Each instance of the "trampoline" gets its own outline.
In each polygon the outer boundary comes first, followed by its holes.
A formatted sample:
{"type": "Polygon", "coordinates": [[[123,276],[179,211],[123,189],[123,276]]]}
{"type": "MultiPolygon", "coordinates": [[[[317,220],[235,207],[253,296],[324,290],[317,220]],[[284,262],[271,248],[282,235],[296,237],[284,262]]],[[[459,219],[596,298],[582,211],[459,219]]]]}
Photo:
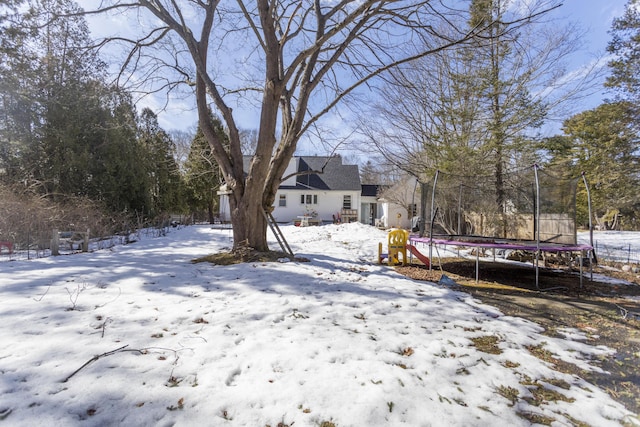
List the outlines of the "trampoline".
{"type": "MultiPolygon", "coordinates": [[[[432,259],[432,249],[433,245],[446,247],[449,246],[485,249],[492,249],[494,253],[498,250],[519,250],[531,252],[537,254],[544,252],[555,253],[579,253],[580,279],[580,286],[582,286],[583,270],[583,259],[590,259],[593,250],[593,246],[585,244],[571,244],[547,242],[525,241],[521,240],[495,239],[478,237],[472,238],[469,236],[455,236],[451,235],[445,236],[421,237],[418,235],[412,235],[409,239],[412,245],[420,244],[429,246],[429,258],[432,259]]],[[[476,253],[476,283],[479,279],[480,257],[479,249],[476,253]]],[[[538,281],[538,262],[533,262],[536,269],[536,288],[540,289],[538,281]]]]}
{"type": "MultiPolygon", "coordinates": [[[[501,177],[500,192],[496,191],[495,177],[464,177],[436,172],[431,187],[428,182],[421,186],[421,202],[423,215],[420,232],[409,237],[411,244],[427,245],[429,249],[429,259],[433,259],[433,246],[451,246],[467,248],[491,249],[495,255],[499,250],[525,251],[533,253],[533,265],[535,272],[536,289],[541,290],[539,283],[539,259],[543,253],[562,253],[579,256],[580,276],[580,286],[582,286],[584,258],[588,257],[591,274],[595,256],[592,236],[589,244],[577,243],[576,218],[576,195],[579,178],[560,175],[541,170],[537,164],[532,167],[511,172],[501,177]],[[430,219],[425,218],[427,201],[431,198],[430,219]]],[[[588,223],[591,231],[591,207],[589,189],[583,173],[581,179],[585,188],[588,205],[588,223]]],[[[479,278],[480,250],[476,250],[476,282],[479,278]]]]}

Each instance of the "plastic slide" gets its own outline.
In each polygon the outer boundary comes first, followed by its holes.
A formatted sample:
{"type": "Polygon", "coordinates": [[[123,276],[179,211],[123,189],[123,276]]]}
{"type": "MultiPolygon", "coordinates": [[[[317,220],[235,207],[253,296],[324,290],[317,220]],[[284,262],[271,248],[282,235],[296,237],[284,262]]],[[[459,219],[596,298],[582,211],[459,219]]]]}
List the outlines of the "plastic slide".
{"type": "Polygon", "coordinates": [[[416,247],[408,243],[407,242],[406,247],[411,253],[414,256],[419,260],[426,266],[429,267],[430,265],[430,259],[426,256],[421,253],[416,247]]]}

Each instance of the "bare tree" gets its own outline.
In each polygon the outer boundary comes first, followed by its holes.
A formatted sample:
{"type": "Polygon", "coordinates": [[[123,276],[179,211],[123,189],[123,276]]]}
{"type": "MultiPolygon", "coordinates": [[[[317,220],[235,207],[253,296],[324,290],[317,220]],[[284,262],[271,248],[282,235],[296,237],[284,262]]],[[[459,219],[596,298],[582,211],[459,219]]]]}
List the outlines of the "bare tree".
{"type": "MultiPolygon", "coordinates": [[[[472,28],[483,27],[482,33],[471,43],[434,54],[398,68],[387,80],[382,90],[381,102],[374,103],[373,108],[363,111],[361,128],[365,136],[365,145],[372,147],[389,162],[422,179],[433,176],[436,169],[467,176],[495,173],[497,188],[506,169],[534,163],[536,133],[544,122],[561,118],[584,97],[596,91],[602,74],[602,61],[595,60],[578,71],[568,71],[568,63],[572,54],[581,49],[584,32],[572,22],[552,20],[547,15],[539,15],[525,22],[514,31],[503,26],[504,18],[520,11],[504,0],[473,1],[467,25],[472,28]]],[[[527,3],[537,8],[559,6],[559,1],[534,0],[527,3]]]]}
{"type": "Polygon", "coordinates": [[[245,155],[249,155],[255,151],[257,146],[258,136],[258,131],[255,129],[240,129],[240,139],[242,147],[242,151],[245,155]]]}
{"type": "Polygon", "coordinates": [[[196,131],[175,130],[175,129],[168,132],[171,139],[175,145],[175,153],[176,161],[181,171],[184,173],[184,166],[189,154],[194,137],[196,131]]]}
{"type": "MultiPolygon", "coordinates": [[[[129,71],[130,81],[154,82],[156,90],[172,89],[185,82],[194,89],[200,125],[230,190],[230,209],[234,238],[234,249],[247,245],[261,251],[268,250],[263,210],[271,208],[284,172],[302,135],[314,127],[320,119],[348,96],[377,77],[399,65],[473,39],[483,28],[456,28],[453,17],[466,11],[455,9],[455,1],[342,0],[331,2],[316,0],[238,0],[234,3],[211,0],[102,0],[99,6],[87,13],[124,13],[145,20],[138,28],[146,33],[135,38],[111,37],[111,41],[131,43],[132,47],[123,68],[129,71]],[[258,123],[257,143],[247,170],[243,166],[242,139],[234,108],[255,106],[258,123]],[[209,120],[211,108],[221,117],[228,133],[229,143],[226,147],[209,120]],[[435,28],[449,28],[445,33],[435,28]]],[[[544,8],[528,11],[525,15],[543,13],[544,8]]],[[[507,29],[516,23],[503,22],[507,29]]]]}
{"type": "Polygon", "coordinates": [[[471,89],[479,78],[468,61],[463,61],[464,49],[443,51],[399,68],[387,78],[386,84],[381,88],[379,100],[360,115],[360,132],[364,138],[364,144],[372,153],[382,155],[386,163],[417,177],[424,182],[438,169],[443,170],[455,169],[460,173],[474,171],[474,167],[486,157],[480,142],[486,137],[487,130],[479,124],[480,109],[479,94],[471,89]]]}

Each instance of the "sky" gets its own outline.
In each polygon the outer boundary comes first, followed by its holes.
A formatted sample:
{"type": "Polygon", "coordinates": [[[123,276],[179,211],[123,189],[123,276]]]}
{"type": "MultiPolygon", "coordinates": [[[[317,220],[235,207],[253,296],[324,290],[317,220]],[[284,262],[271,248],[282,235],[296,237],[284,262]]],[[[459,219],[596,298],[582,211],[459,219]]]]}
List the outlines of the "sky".
{"type": "MultiPolygon", "coordinates": [[[[589,30],[586,51],[576,55],[571,72],[579,68],[584,64],[593,60],[594,56],[603,53],[610,38],[607,32],[610,30],[612,19],[623,14],[626,0],[565,0],[560,8],[553,12],[554,16],[579,22],[584,28],[589,30]]],[[[192,98],[186,99],[175,99],[164,109],[164,99],[148,97],[140,101],[140,106],[146,106],[159,113],[159,123],[165,129],[193,130],[197,120],[194,108],[194,102],[192,98]]],[[[128,31],[126,21],[115,15],[106,21],[104,17],[91,19],[89,24],[95,36],[101,36],[120,27],[122,32],[128,31]]],[[[241,113],[238,121],[241,128],[251,128],[256,126],[255,121],[256,114],[252,112],[241,113]]],[[[600,91],[581,103],[580,108],[588,109],[597,106],[606,95],[600,91]]],[[[95,0],[80,0],[79,4],[88,10],[95,5],[95,0]]],[[[341,119],[337,114],[328,119],[338,129],[341,125],[341,119]]],[[[238,113],[241,108],[233,108],[238,113]]]]}
{"type": "MultiPolygon", "coordinates": [[[[589,371],[600,371],[598,359],[614,357],[615,350],[592,343],[590,336],[598,333],[597,324],[578,329],[559,326],[553,336],[543,335],[543,328],[531,321],[506,315],[447,284],[415,281],[398,274],[393,268],[375,263],[378,243],[386,241],[386,232],[360,223],[301,228],[282,224],[282,230],[295,255],[308,261],[257,263],[225,266],[191,262],[194,258],[229,249],[231,231],[204,225],[174,228],[162,237],[132,236],[134,243],[82,253],[27,260],[17,255],[13,261],[0,260],[0,421],[13,427],[62,426],[274,426],[316,427],[328,421],[338,427],[383,426],[530,426],[518,413],[553,418],[557,425],[640,426],[640,420],[595,385],[575,375],[561,373],[529,352],[530,346],[541,346],[555,358],[589,371]],[[532,406],[532,391],[541,387],[559,394],[556,400],[532,406]],[[496,341],[494,351],[487,353],[473,343],[480,339],[496,341]]],[[[602,233],[599,238],[640,242],[640,233],[602,233]]],[[[618,286],[635,286],[625,282],[611,281],[618,286]]],[[[271,235],[270,245],[278,247],[271,235]]]]}
{"type": "MultiPolygon", "coordinates": [[[[605,53],[607,45],[611,39],[609,32],[614,18],[621,17],[624,13],[627,0],[564,0],[563,5],[558,11],[559,16],[574,20],[580,23],[588,32],[586,43],[587,51],[577,57],[574,64],[577,67],[592,60],[594,56],[605,53]]],[[[584,106],[584,110],[595,107],[607,96],[603,88],[600,92],[589,98],[584,106]]]]}

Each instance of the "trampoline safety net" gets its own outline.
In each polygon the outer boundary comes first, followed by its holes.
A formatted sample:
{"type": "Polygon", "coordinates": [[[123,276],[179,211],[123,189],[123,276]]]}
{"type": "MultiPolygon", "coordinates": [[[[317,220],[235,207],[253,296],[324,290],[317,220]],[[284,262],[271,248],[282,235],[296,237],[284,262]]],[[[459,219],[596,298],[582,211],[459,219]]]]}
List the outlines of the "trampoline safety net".
{"type": "Polygon", "coordinates": [[[540,242],[576,244],[576,189],[580,178],[568,177],[534,166],[514,171],[503,173],[499,179],[494,176],[461,176],[438,171],[430,182],[423,184],[422,191],[426,202],[425,235],[431,232],[434,237],[440,235],[473,238],[523,240],[536,240],[536,228],[539,223],[539,236],[540,242]],[[431,228],[429,217],[433,219],[433,228],[431,228]]]}

